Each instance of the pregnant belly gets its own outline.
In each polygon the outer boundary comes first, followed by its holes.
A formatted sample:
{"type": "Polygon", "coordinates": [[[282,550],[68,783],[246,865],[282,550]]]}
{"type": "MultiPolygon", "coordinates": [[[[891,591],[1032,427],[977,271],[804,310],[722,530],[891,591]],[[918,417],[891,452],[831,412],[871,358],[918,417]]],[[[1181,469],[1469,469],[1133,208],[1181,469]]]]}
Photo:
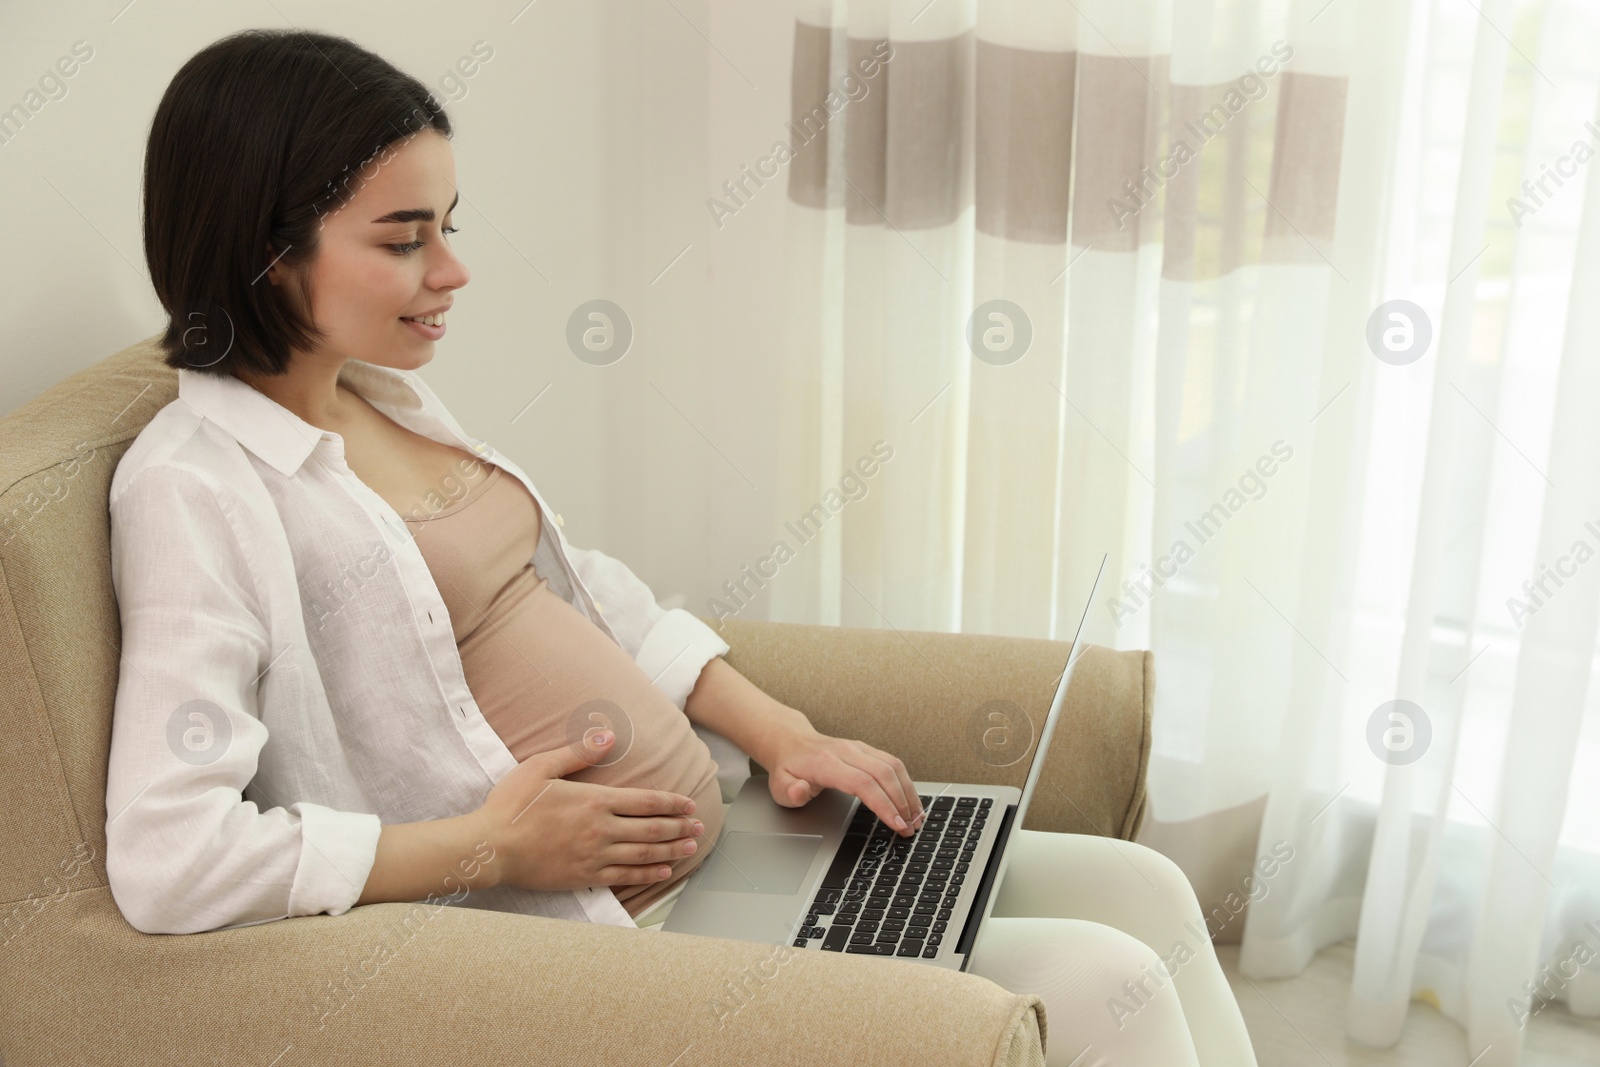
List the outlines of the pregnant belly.
{"type": "Polygon", "coordinates": [[[635,917],[687,878],[709,854],[720,833],[724,817],[716,763],[686,717],[612,639],[548,587],[530,564],[498,594],[481,623],[459,645],[467,683],[487,721],[519,762],[537,753],[581,743],[586,733],[609,728],[617,738],[601,762],[566,776],[569,780],[621,787],[664,790],[692,797],[705,828],[694,854],[667,861],[674,871],[670,878],[641,884],[611,886],[615,897],[635,917]]]}

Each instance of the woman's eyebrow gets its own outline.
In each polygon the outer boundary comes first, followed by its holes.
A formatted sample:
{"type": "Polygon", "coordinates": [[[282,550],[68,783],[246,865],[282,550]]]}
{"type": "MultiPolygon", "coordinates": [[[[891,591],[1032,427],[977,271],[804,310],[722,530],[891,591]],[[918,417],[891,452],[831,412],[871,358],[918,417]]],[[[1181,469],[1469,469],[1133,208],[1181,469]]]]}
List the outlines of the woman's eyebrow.
{"type": "MultiPolygon", "coordinates": [[[[414,208],[394,211],[373,220],[373,224],[384,224],[403,223],[415,221],[432,222],[435,218],[435,212],[430,208],[414,208]]],[[[446,212],[448,216],[459,202],[459,191],[446,212]]]]}

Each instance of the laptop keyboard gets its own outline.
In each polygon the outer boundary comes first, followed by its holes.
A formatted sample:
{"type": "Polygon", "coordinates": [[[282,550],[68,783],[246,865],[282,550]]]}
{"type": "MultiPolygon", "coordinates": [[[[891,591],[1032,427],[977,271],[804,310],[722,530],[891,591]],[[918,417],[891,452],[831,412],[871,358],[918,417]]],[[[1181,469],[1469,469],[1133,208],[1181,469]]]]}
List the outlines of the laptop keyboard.
{"type": "Polygon", "coordinates": [[[864,805],[859,805],[828,872],[808,910],[794,945],[805,948],[820,938],[822,950],[894,956],[936,958],[993,803],[992,798],[942,795],[936,798],[920,796],[927,818],[911,837],[903,837],[864,805]]]}

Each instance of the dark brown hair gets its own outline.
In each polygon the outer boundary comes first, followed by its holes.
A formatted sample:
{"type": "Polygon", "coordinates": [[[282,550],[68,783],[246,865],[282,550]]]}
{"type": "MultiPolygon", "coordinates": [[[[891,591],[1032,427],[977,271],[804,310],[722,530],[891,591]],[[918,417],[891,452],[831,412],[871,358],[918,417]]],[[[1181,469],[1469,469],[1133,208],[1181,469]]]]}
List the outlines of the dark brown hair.
{"type": "Polygon", "coordinates": [[[344,37],[303,31],[251,29],[223,37],[189,59],[172,79],[156,111],[147,144],[143,187],[145,253],[154,289],[170,320],[160,342],[169,366],[223,375],[238,367],[270,376],[285,371],[293,348],[314,349],[324,336],[264,275],[275,260],[294,272],[304,309],[311,307],[307,268],[315,256],[323,217],[342,207],[392,154],[389,144],[431,129],[449,138],[452,127],[441,105],[421,82],[344,37]]]}

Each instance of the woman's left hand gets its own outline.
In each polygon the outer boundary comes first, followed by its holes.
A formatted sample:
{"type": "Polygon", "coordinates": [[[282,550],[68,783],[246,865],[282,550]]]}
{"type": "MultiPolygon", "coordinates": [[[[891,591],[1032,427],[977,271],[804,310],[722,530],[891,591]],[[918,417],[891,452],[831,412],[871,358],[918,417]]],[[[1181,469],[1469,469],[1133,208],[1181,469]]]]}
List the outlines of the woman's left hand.
{"type": "Polygon", "coordinates": [[[786,807],[801,807],[829,786],[859,797],[864,805],[903,836],[910,836],[926,817],[912,780],[901,759],[861,741],[832,737],[807,726],[786,728],[770,743],[769,762],[760,761],[769,773],[769,789],[775,801],[786,807]]]}
{"type": "Polygon", "coordinates": [[[885,823],[909,837],[925,818],[917,792],[902,760],[860,741],[831,737],[816,730],[802,712],[769,696],[718,655],[706,663],[684,706],[691,722],[723,735],[769,772],[769,789],[775,801],[785,807],[802,807],[825,788],[836,788],[856,796],[885,823]]]}

